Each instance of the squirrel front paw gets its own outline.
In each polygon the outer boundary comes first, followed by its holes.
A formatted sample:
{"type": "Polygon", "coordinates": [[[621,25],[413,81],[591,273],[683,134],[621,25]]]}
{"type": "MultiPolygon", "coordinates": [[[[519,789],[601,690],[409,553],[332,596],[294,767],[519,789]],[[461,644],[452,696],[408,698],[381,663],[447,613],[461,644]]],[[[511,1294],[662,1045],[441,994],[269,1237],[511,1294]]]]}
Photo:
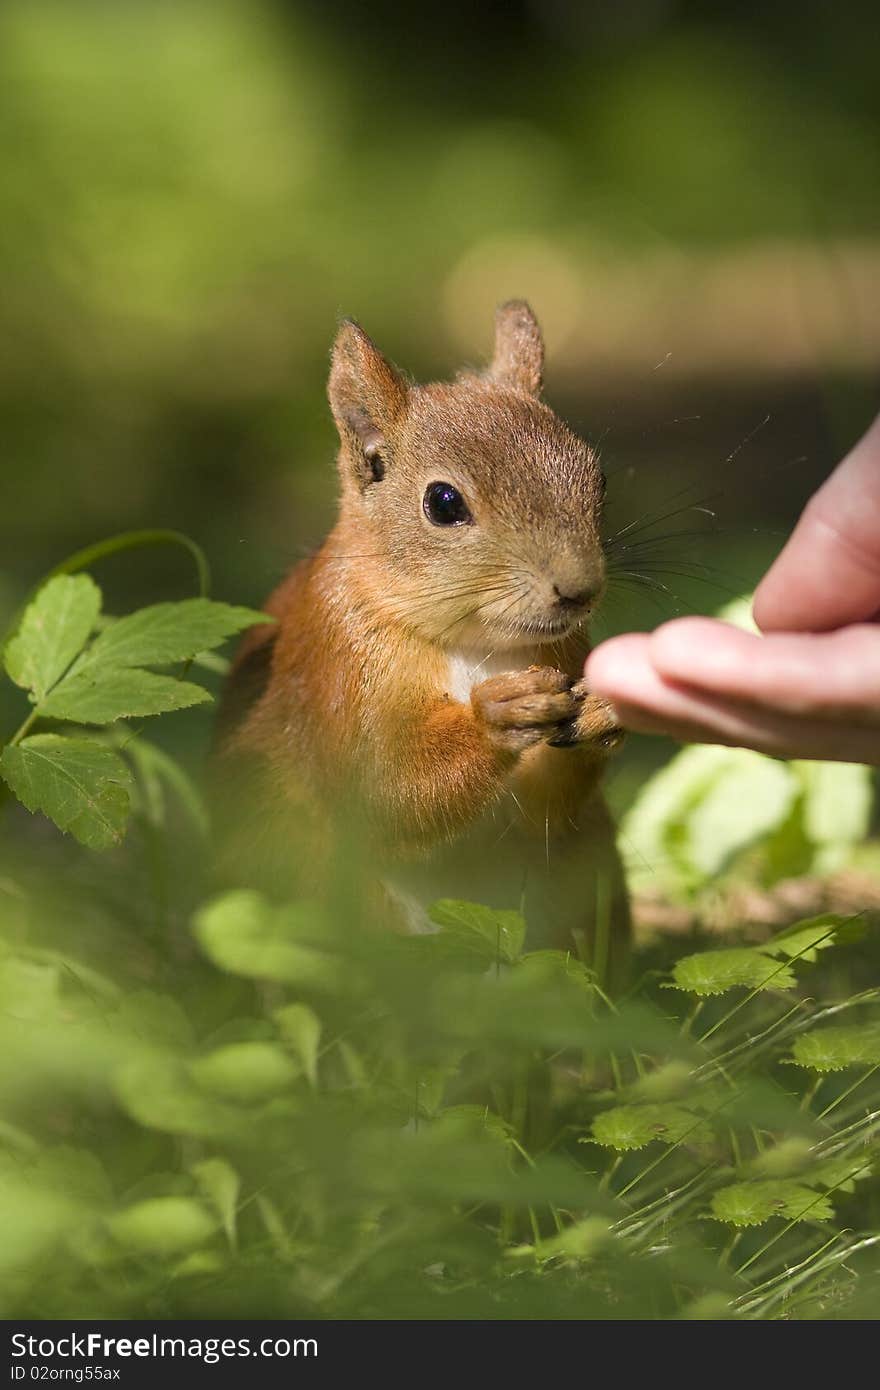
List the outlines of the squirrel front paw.
{"type": "Polygon", "coordinates": [[[517,754],[542,741],[551,741],[563,732],[576,716],[578,706],[571,693],[572,682],[570,677],[551,667],[534,667],[527,670],[502,674],[483,681],[471,691],[471,701],[475,714],[484,727],[490,744],[500,752],[517,754]]]}
{"type": "Polygon", "coordinates": [[[555,747],[565,747],[577,745],[589,745],[598,754],[605,756],[615,751],[623,742],[625,734],[618,722],[613,708],[608,701],[589,692],[586,682],[582,679],[572,685],[570,692],[575,708],[573,715],[548,742],[555,747]]]}

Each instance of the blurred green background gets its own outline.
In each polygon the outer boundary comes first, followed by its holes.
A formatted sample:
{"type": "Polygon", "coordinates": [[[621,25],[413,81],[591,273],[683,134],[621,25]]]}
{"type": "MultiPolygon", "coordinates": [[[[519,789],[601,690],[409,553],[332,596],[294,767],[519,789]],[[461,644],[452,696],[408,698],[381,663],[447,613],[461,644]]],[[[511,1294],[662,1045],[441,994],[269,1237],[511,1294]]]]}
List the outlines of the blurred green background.
{"type": "MultiPolygon", "coordinates": [[[[67,553],[125,528],[173,527],[191,534],[211,557],[216,598],[259,605],[294,559],[321,539],[333,517],[335,436],[323,389],[338,316],[355,315],[389,355],[422,380],[486,359],[497,301],[527,296],[547,332],[547,399],[600,448],[609,481],[608,526],[655,538],[642,583],[610,592],[598,635],[721,604],[751,587],[813,490],[880,407],[880,108],[876,4],[733,3],[715,9],[671,0],[535,0],[417,7],[336,0],[5,0],[0,7],[0,622],[67,553]]],[[[157,813],[145,791],[128,845],[99,859],[10,805],[0,854],[3,1149],[0,1301],[38,1316],[293,1313],[454,1316],[607,1316],[606,1278],[508,1279],[497,1252],[523,1236],[506,1218],[459,1223],[455,1207],[474,1171],[492,1201],[560,1202],[575,1215],[593,1202],[592,1186],[559,1197],[545,1173],[511,1189],[480,1168],[472,1137],[432,1128],[443,1104],[472,1100],[481,1069],[459,1069],[463,1047],[480,1044],[495,1111],[541,1153],[542,1105],[521,1104],[535,1049],[585,1048],[583,1068],[555,1073],[548,1122],[561,1116],[579,1181],[621,1161],[580,1148],[609,1082],[582,1030],[583,986],[566,978],[578,1027],[557,1038],[563,981],[526,962],[479,1037],[485,1005],[436,964],[391,936],[375,944],[375,968],[358,932],[345,932],[356,981],[320,997],[320,1093],[283,1058],[279,1093],[224,1095],[201,1064],[241,1043],[277,1066],[282,999],[301,997],[284,974],[262,977],[248,958],[248,901],[229,904],[224,951],[193,946],[189,917],[205,889],[176,779],[157,813]],[[164,1251],[132,1239],[130,1203],[195,1196],[219,1183],[242,1216],[241,1258],[204,1225],[164,1251]],[[430,1163],[418,1176],[381,1144],[407,1117],[424,1118],[430,1163]],[[120,1089],[117,1065],[155,1050],[165,1070],[120,1089]],[[380,1005],[380,1029],[358,1001],[362,968],[380,1005]],[[448,1293],[439,1259],[471,1280],[448,1293]]],[[[700,1289],[730,1291],[719,1226],[708,1225],[700,1189],[673,1223],[645,1227],[646,1261],[612,1257],[613,1316],[678,1316],[700,1289]]],[[[111,613],[195,592],[189,557],[166,548],[128,552],[95,568],[111,613]]],[[[762,922],[753,888],[825,864],[802,828],[803,799],[731,873],[743,888],[723,922],[762,922]]],[[[743,1110],[742,1125],[798,1135],[808,1107],[779,1033],[775,1052],[741,1044],[745,1087],[765,1108],[743,1110]]],[[[817,1019],[858,1002],[877,979],[875,939],[809,984],[817,1019]]],[[[844,1071],[820,1095],[815,1133],[829,1110],[848,1144],[876,1143],[876,1101],[858,1087],[877,1067],[857,1081],[844,1071]]],[[[608,781],[616,810],[623,809],[673,744],[632,738],[608,781]]],[[[210,737],[211,713],[198,709],[148,724],[147,736],[196,764],[210,737]]],[[[765,813],[765,798],[734,779],[716,784],[727,825],[765,813]]],[[[841,1209],[841,1233],[880,1228],[877,1183],[841,1209]]],[[[727,1045],[763,1037],[777,1003],[750,996],[727,1045]]],[[[867,847],[842,912],[876,906],[876,848],[867,847]]],[[[646,991],[693,939],[668,937],[638,957],[646,991]]],[[[677,1139],[646,1200],[703,1169],[677,1139]]],[[[832,842],[853,812],[847,785],[822,797],[832,842]]],[[[27,712],[22,691],[0,684],[0,729],[13,730],[27,712]]],[[[796,1269],[809,1244],[798,1229],[765,1266],[796,1269]]],[[[869,1271],[853,1308],[876,1311],[876,1259],[869,1271]]],[[[644,1041],[657,1066],[683,1045],[676,1038],[644,1041]]],[[[687,810],[720,841],[711,812],[687,790],[687,810]]],[[[726,1181],[718,1147],[704,1173],[726,1181]]],[[[769,763],[760,775],[784,781],[796,774],[769,763]]],[[[703,1103],[685,1072],[685,1100],[703,1103]]],[[[637,1181],[624,1166],[619,1198],[637,1181]]],[[[791,915],[820,910],[791,899],[791,915]]]]}
{"type": "MultiPolygon", "coordinates": [[[[609,528],[656,516],[654,534],[700,531],[663,544],[673,576],[610,597],[603,631],[650,624],[686,607],[712,608],[753,581],[816,484],[880,404],[880,104],[874,6],[728,4],[707,18],[702,7],[665,0],[632,0],[619,6],[540,0],[474,7],[458,0],[436,7],[230,0],[127,3],[7,0],[0,12],[0,392],[3,456],[0,606],[9,609],[45,570],[74,548],[129,526],[170,525],[188,531],[210,552],[218,597],[259,603],[296,555],[320,539],[334,512],[334,436],[324,394],[328,351],[340,313],[357,316],[388,354],[417,376],[444,375],[489,353],[493,304],[513,294],[531,299],[548,336],[548,398],[602,449],[610,479],[609,528]],[[704,502],[706,512],[663,513],[704,502]]],[[[102,570],[111,608],[183,594],[191,582],[183,559],[163,550],[130,555],[102,570]]]]}

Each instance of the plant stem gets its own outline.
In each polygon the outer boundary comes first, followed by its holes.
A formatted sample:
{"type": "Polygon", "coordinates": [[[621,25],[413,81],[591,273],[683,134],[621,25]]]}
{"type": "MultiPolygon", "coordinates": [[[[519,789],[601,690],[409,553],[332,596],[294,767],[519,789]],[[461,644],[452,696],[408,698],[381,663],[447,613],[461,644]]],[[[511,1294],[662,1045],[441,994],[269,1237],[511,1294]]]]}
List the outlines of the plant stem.
{"type": "Polygon", "coordinates": [[[39,708],[33,710],[15,732],[7,741],[7,746],[15,746],[24,738],[39,717],[39,708]]]}

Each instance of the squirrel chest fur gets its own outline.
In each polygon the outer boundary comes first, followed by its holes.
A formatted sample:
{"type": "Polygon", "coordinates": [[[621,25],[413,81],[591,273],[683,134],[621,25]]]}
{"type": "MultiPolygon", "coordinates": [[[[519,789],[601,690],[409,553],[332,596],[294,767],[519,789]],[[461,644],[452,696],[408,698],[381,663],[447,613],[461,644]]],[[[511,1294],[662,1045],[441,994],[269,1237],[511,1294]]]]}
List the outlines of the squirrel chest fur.
{"type": "Polygon", "coordinates": [[[495,356],[485,373],[462,373],[452,384],[411,385],[354,322],[343,322],[334,346],[328,396],[339,433],[340,510],[336,525],[318,552],[295,568],[265,605],[277,622],[251,631],[242,644],[227,688],[217,763],[220,800],[226,801],[232,851],[268,863],[293,887],[327,872],[342,844],[355,844],[411,930],[425,926],[427,904],[441,896],[523,907],[536,944],[574,945],[583,952],[599,931],[619,942],[627,933],[626,903],[611,825],[598,787],[605,760],[621,738],[612,711],[582,685],[587,623],[605,582],[599,529],[604,482],[592,451],[540,399],[544,352],[540,332],[528,305],[514,301],[497,311],[495,356]],[[238,787],[242,774],[255,801],[238,815],[238,787]]]}

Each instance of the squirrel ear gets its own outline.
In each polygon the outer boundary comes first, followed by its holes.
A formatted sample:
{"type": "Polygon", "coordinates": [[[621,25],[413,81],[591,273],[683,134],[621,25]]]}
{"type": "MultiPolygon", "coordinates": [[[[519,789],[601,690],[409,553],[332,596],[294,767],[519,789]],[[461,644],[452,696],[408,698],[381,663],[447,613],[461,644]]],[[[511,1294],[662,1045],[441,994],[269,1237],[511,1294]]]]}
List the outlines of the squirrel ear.
{"type": "Polygon", "coordinates": [[[524,300],[513,300],[500,305],[496,312],[494,356],[487,373],[488,377],[499,384],[533,395],[539,395],[542,385],[544,358],[544,346],[541,331],[536,318],[529,305],[524,300]]]}
{"type": "Polygon", "coordinates": [[[377,481],[384,475],[383,451],[388,434],[406,409],[407,389],[405,381],[356,322],[347,318],[342,323],[333,346],[328,391],[331,408],[342,442],[350,445],[362,484],[377,481]]]}

